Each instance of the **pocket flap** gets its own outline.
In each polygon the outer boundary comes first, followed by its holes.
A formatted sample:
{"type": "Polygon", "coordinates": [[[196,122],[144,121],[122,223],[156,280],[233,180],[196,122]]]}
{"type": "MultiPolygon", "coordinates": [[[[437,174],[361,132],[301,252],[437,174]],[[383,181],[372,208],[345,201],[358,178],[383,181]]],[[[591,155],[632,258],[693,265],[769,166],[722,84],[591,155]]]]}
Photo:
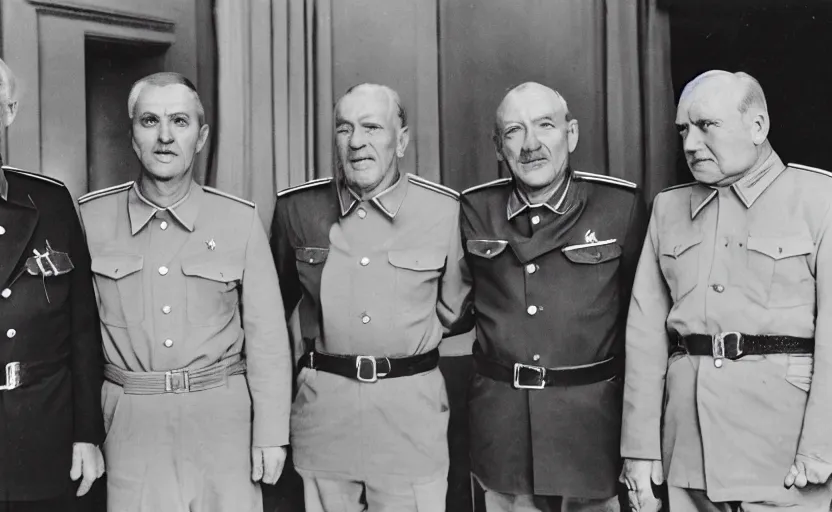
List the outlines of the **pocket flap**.
{"type": "Polygon", "coordinates": [[[509,243],[504,240],[468,240],[466,243],[467,248],[470,253],[477,256],[490,259],[495,257],[503,252],[509,243]]]}
{"type": "Polygon", "coordinates": [[[92,258],[91,265],[91,272],[116,280],[137,272],[143,268],[143,257],[140,255],[134,255],[120,254],[118,255],[102,255],[92,258]]]}
{"type": "Polygon", "coordinates": [[[675,259],[693,247],[701,243],[703,239],[703,235],[700,233],[696,233],[671,239],[669,243],[661,248],[661,254],[675,259]]]}
{"type": "Polygon", "coordinates": [[[296,260],[315,265],[323,263],[326,261],[328,255],[329,249],[312,247],[300,247],[295,249],[296,260]]]}
{"type": "Polygon", "coordinates": [[[213,257],[200,256],[184,259],[182,261],[182,270],[183,274],[193,277],[199,277],[218,282],[231,282],[241,280],[243,272],[243,266],[239,263],[232,260],[213,257]]]}
{"type": "Polygon", "coordinates": [[[445,262],[445,255],[437,250],[422,250],[412,249],[410,250],[388,251],[388,262],[395,267],[418,271],[436,270],[442,268],[445,262]]]}
{"type": "Polygon", "coordinates": [[[766,255],[776,260],[796,256],[808,254],[812,253],[815,245],[812,239],[805,235],[793,235],[789,236],[749,236],[747,244],[749,249],[766,255]]]}
{"type": "Polygon", "coordinates": [[[614,240],[610,241],[577,245],[563,248],[562,252],[567,259],[574,263],[581,264],[597,264],[613,260],[620,257],[622,253],[622,247],[614,240]]]}

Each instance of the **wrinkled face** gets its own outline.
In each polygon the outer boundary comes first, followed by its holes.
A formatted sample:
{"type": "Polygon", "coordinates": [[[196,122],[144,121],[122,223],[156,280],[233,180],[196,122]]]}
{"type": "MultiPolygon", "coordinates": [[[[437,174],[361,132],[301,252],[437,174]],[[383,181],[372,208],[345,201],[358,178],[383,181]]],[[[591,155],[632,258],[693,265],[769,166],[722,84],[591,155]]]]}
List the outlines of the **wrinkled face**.
{"type": "Polygon", "coordinates": [[[498,110],[496,140],[498,159],[505,161],[516,179],[530,189],[540,189],[552,184],[560,179],[568,166],[569,154],[575,149],[578,139],[578,125],[576,120],[567,121],[564,106],[557,95],[550,89],[537,85],[530,85],[524,88],[512,91],[506,97],[498,110]]]}
{"type": "Polygon", "coordinates": [[[132,140],[133,148],[146,173],[155,180],[166,181],[183,176],[192,169],[195,156],[204,146],[208,133],[208,125],[200,126],[197,100],[192,90],[180,84],[162,86],[146,85],[137,99],[132,122],[132,140]]]}
{"type": "Polygon", "coordinates": [[[701,183],[717,185],[749,170],[754,164],[757,157],[756,146],[754,142],[754,125],[750,120],[748,115],[743,115],[738,109],[743,93],[742,88],[727,80],[715,78],[703,82],[682,96],[677,110],[676,125],[682,139],[684,152],[687,163],[695,179],[701,183]]]}
{"type": "Polygon", "coordinates": [[[16,117],[18,103],[10,97],[11,95],[9,79],[1,65],[0,67],[0,128],[2,128],[10,126],[16,117]]]}
{"type": "Polygon", "coordinates": [[[401,128],[396,105],[385,91],[379,88],[371,88],[367,87],[354,90],[339,101],[335,115],[335,138],[339,168],[343,169],[345,180],[350,187],[359,191],[369,191],[374,189],[389,175],[397,171],[397,152],[403,154],[407,144],[407,128],[401,128]]]}

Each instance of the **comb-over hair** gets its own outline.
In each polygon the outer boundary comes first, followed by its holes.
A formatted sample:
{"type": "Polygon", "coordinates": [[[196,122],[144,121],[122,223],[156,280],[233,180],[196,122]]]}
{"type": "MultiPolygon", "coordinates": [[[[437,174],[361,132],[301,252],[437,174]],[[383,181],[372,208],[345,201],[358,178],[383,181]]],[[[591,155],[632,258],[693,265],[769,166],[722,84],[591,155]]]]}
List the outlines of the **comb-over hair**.
{"type": "Polygon", "coordinates": [[[196,88],[192,82],[182,74],[174,72],[159,72],[140,79],[133,84],[128,97],[128,114],[131,121],[135,114],[135,109],[138,98],[145,87],[149,85],[160,87],[172,85],[183,85],[192,91],[197,103],[198,117],[200,127],[204,122],[204,108],[196,88]]]}

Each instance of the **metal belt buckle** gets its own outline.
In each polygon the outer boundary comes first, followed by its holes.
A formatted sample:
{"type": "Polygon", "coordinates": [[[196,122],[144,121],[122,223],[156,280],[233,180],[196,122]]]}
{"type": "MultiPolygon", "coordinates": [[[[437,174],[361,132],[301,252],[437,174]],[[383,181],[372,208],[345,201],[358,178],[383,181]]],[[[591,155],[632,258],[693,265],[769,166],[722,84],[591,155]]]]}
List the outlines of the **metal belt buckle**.
{"type": "Polygon", "coordinates": [[[356,356],[356,376],[357,380],[367,383],[373,383],[378,380],[377,363],[375,356],[356,356]],[[365,377],[362,375],[362,371],[365,367],[364,363],[365,361],[369,363],[369,367],[371,370],[371,377],[365,377]]]}
{"type": "Polygon", "coordinates": [[[190,392],[189,372],[185,369],[173,370],[165,372],[165,391],[175,393],[185,393],[190,392]]]}
{"type": "Polygon", "coordinates": [[[13,390],[21,385],[20,376],[20,362],[10,362],[5,367],[5,385],[0,386],[0,390],[13,390]]]}
{"type": "Polygon", "coordinates": [[[517,389],[543,389],[545,386],[545,382],[546,368],[538,366],[522,364],[523,363],[514,363],[513,386],[517,389]],[[520,384],[521,371],[525,370],[533,372],[538,375],[537,376],[539,383],[533,384],[520,384]]]}
{"type": "Polygon", "coordinates": [[[712,351],[712,355],[714,359],[714,366],[720,369],[723,365],[723,359],[735,360],[743,356],[743,346],[741,333],[733,331],[718,333],[713,338],[712,351]],[[729,340],[728,349],[726,352],[726,340],[729,340]],[[731,336],[735,341],[731,344],[731,336]]]}

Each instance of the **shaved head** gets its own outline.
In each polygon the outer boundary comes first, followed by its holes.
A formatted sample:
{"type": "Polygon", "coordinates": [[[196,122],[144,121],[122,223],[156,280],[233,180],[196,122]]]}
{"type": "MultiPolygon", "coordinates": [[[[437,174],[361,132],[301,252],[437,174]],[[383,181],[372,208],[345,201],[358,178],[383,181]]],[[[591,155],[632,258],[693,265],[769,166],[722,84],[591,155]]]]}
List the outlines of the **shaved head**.
{"type": "Polygon", "coordinates": [[[709,90],[719,89],[725,92],[729,92],[737,98],[737,107],[740,113],[744,114],[755,107],[767,113],[767,104],[763,90],[759,82],[752,76],[744,72],[733,73],[722,70],[710,70],[699,75],[686,85],[681,94],[680,101],[698,88],[704,86],[709,90]]]}

